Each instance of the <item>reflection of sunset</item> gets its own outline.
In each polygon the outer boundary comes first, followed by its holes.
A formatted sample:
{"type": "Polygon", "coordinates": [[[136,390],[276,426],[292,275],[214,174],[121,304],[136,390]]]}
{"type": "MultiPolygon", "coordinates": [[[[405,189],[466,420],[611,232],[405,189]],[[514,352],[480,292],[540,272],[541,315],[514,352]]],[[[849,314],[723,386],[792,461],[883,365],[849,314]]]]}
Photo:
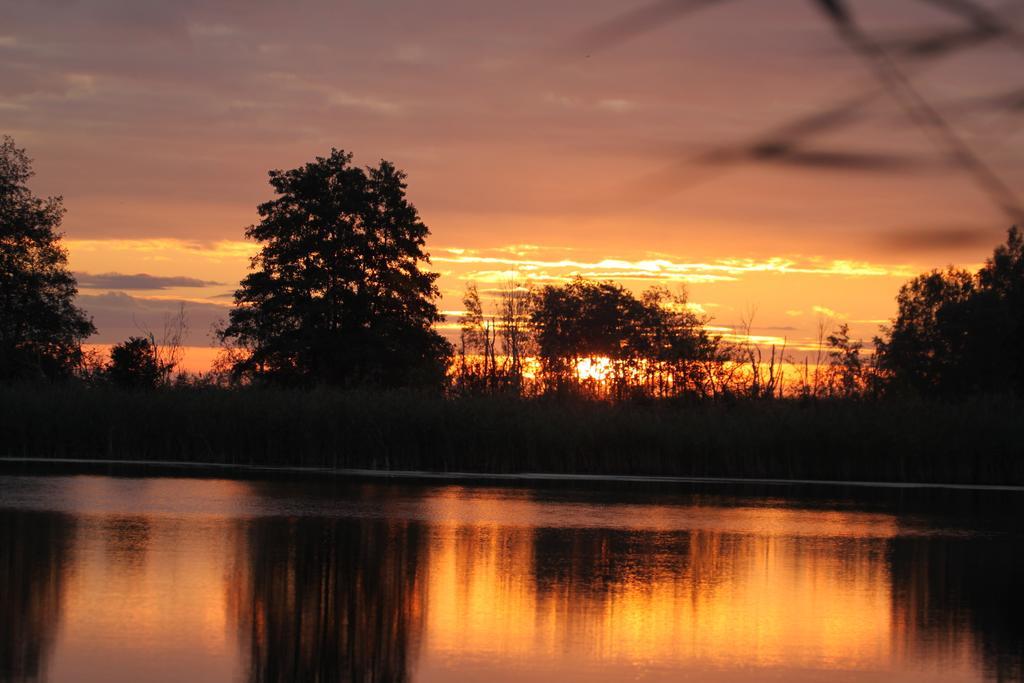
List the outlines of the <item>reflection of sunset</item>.
{"type": "MultiPolygon", "coordinates": [[[[115,638],[129,637],[135,640],[161,642],[188,639],[200,650],[222,653],[225,649],[224,616],[224,598],[222,590],[222,557],[215,549],[227,542],[226,530],[219,525],[207,526],[200,537],[195,534],[194,523],[157,521],[151,527],[149,541],[128,552],[92,547],[82,548],[91,561],[82,563],[68,590],[66,612],[67,628],[84,632],[99,628],[115,638]],[[183,556],[181,565],[165,562],[171,546],[183,556]],[[168,590],[173,584],[177,591],[168,590]],[[212,532],[214,544],[210,544],[212,532]]],[[[87,534],[91,531],[86,526],[80,531],[87,534]]]]}
{"type": "MultiPolygon", "coordinates": [[[[186,492],[179,481],[164,479],[147,480],[142,484],[90,477],[75,479],[74,495],[81,506],[94,511],[83,518],[78,529],[79,541],[74,549],[76,569],[68,583],[65,598],[62,648],[54,663],[54,677],[69,676],[68,669],[103,672],[109,665],[108,657],[120,657],[123,643],[133,642],[140,657],[137,662],[123,661],[125,669],[146,672],[146,680],[219,680],[233,675],[233,646],[227,637],[225,596],[223,586],[226,559],[223,550],[233,544],[231,530],[221,515],[203,514],[193,502],[204,498],[209,506],[232,501],[242,490],[238,484],[227,481],[194,482],[186,492]],[[128,513],[142,504],[151,508],[147,513],[128,513]],[[148,651],[162,653],[156,656],[143,654],[148,651]]],[[[131,680],[111,675],[107,680],[131,680]]]]}
{"type": "MultiPolygon", "coordinates": [[[[454,657],[499,657],[517,661],[539,656],[559,661],[571,671],[573,661],[607,660],[615,663],[729,667],[882,668],[893,657],[890,575],[885,559],[887,540],[897,533],[896,519],[887,515],[752,508],[708,509],[650,509],[640,517],[623,512],[642,525],[636,529],[606,530],[585,527],[565,534],[580,565],[553,567],[551,578],[536,552],[543,529],[498,524],[478,499],[460,503],[445,495],[439,506],[450,511],[457,521],[439,525],[432,536],[429,569],[428,652],[442,660],[454,657]],[[695,521],[716,518],[716,530],[675,530],[671,525],[689,517],[695,521]],[[629,548],[646,549],[640,558],[630,556],[629,548]],[[464,521],[479,516],[479,524],[464,521]]],[[[546,519],[546,505],[506,500],[508,518],[517,522],[546,519]]]]}
{"type": "MultiPolygon", "coordinates": [[[[233,660],[230,642],[226,639],[223,550],[230,542],[228,530],[221,522],[158,519],[150,520],[148,541],[129,550],[114,550],[90,543],[77,547],[78,567],[66,593],[62,655],[55,658],[55,674],[67,674],[62,665],[104,670],[105,655],[121,657],[124,642],[134,643],[137,652],[164,651],[165,655],[141,660],[134,665],[150,672],[148,680],[178,680],[190,676],[200,676],[192,680],[214,680],[218,676],[230,675],[233,660]],[[189,653],[185,659],[173,654],[189,653]]],[[[97,519],[79,530],[87,539],[98,532],[92,525],[104,526],[105,521],[97,519]]]]}
{"type": "Polygon", "coordinates": [[[296,496],[296,489],[222,481],[88,479],[69,479],[50,491],[55,506],[76,513],[37,513],[37,533],[53,546],[7,557],[6,587],[25,586],[36,612],[20,607],[20,653],[43,646],[45,669],[54,681],[221,680],[513,681],[527,676],[535,680],[674,680],[686,674],[719,681],[845,677],[880,681],[979,680],[982,673],[1019,671],[1013,648],[1019,633],[1000,610],[1017,567],[1005,539],[989,546],[974,538],[936,536],[920,521],[882,512],[794,507],[783,500],[734,498],[727,507],[712,497],[659,495],[653,503],[555,495],[530,490],[449,486],[426,489],[373,486],[328,488],[327,495],[296,496]]]}

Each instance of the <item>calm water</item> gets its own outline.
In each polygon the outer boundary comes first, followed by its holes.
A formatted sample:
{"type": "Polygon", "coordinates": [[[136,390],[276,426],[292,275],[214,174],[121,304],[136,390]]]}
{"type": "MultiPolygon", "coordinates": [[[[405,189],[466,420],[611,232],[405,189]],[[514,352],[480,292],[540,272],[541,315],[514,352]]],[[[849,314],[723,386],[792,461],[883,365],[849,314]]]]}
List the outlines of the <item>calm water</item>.
{"type": "Polygon", "coordinates": [[[771,680],[964,681],[1020,678],[1024,659],[1024,564],[1019,493],[861,492],[856,500],[825,492],[814,498],[781,498],[777,489],[756,497],[747,489],[619,494],[557,490],[325,483],[276,484],[228,480],[144,478],[0,476],[0,681],[488,681],[750,681],[771,680]]]}

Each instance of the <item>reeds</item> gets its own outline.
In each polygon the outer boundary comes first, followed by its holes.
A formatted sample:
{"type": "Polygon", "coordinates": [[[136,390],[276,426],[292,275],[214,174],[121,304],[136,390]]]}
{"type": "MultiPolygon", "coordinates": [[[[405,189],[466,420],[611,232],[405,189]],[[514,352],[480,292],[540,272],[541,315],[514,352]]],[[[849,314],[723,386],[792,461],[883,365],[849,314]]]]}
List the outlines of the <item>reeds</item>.
{"type": "Polygon", "coordinates": [[[140,392],[73,385],[0,387],[0,457],[181,461],[235,464],[505,473],[519,472],[748,477],[1024,485],[1024,400],[988,397],[953,403],[919,400],[810,400],[605,402],[556,397],[527,399],[497,395],[450,398],[411,392],[312,390],[187,388],[140,392]]]}

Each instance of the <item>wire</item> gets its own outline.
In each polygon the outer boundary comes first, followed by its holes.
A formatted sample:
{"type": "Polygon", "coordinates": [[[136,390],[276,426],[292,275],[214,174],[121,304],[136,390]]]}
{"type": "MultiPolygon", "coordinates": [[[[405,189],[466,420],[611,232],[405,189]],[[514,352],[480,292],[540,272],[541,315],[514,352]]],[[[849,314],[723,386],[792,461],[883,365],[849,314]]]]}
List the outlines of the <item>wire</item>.
{"type": "Polygon", "coordinates": [[[838,34],[850,48],[867,62],[873,74],[903,108],[913,123],[919,126],[938,147],[944,148],[952,155],[953,161],[973,177],[976,183],[1012,221],[1024,221],[1024,207],[1007,183],[972,150],[940,113],[916,90],[910,81],[885,51],[859,27],[844,3],[839,0],[817,0],[820,7],[825,10],[838,34]]]}

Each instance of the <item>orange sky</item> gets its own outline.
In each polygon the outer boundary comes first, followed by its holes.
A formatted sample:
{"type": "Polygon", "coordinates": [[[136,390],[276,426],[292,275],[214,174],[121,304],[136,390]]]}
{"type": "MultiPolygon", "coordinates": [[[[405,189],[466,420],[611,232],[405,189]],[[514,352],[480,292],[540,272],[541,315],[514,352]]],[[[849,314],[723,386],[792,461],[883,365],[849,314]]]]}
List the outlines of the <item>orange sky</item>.
{"type": "MultiPolygon", "coordinates": [[[[534,1],[500,5],[462,0],[268,3],[236,0],[196,3],[86,1],[0,4],[0,132],[11,134],[36,159],[35,191],[65,196],[65,228],[72,269],[80,274],[81,304],[96,318],[99,343],[117,341],[146,327],[157,330],[175,300],[187,299],[192,345],[207,345],[209,326],[222,315],[255,247],[241,238],[259,203],[270,196],[266,170],[293,167],[335,146],[353,151],[359,163],[388,158],[409,172],[409,194],[433,232],[428,244],[444,295],[441,309],[456,312],[467,280],[486,288],[512,275],[540,284],[577,275],[617,279],[638,290],[654,282],[687,284],[691,300],[727,328],[756,307],[755,332],[800,346],[813,337],[820,316],[850,321],[855,334],[869,338],[892,313],[897,287],[916,272],[948,263],[978,265],[1000,239],[1011,220],[911,123],[891,98],[876,93],[869,71],[837,41],[820,11],[809,0],[727,1],[612,45],[581,39],[597,25],[645,4],[623,0],[534,1]],[[752,142],[796,118],[821,112],[861,92],[870,98],[849,122],[806,141],[816,163],[697,163],[697,157],[752,142]]],[[[1024,187],[1021,39],[993,37],[936,60],[900,59],[920,91],[944,113],[962,137],[1011,188],[1024,187]],[[979,106],[1010,92],[1009,107],[979,106]]],[[[851,3],[864,27],[894,50],[901,39],[965,30],[969,24],[922,1],[859,0],[851,3]]]]}

